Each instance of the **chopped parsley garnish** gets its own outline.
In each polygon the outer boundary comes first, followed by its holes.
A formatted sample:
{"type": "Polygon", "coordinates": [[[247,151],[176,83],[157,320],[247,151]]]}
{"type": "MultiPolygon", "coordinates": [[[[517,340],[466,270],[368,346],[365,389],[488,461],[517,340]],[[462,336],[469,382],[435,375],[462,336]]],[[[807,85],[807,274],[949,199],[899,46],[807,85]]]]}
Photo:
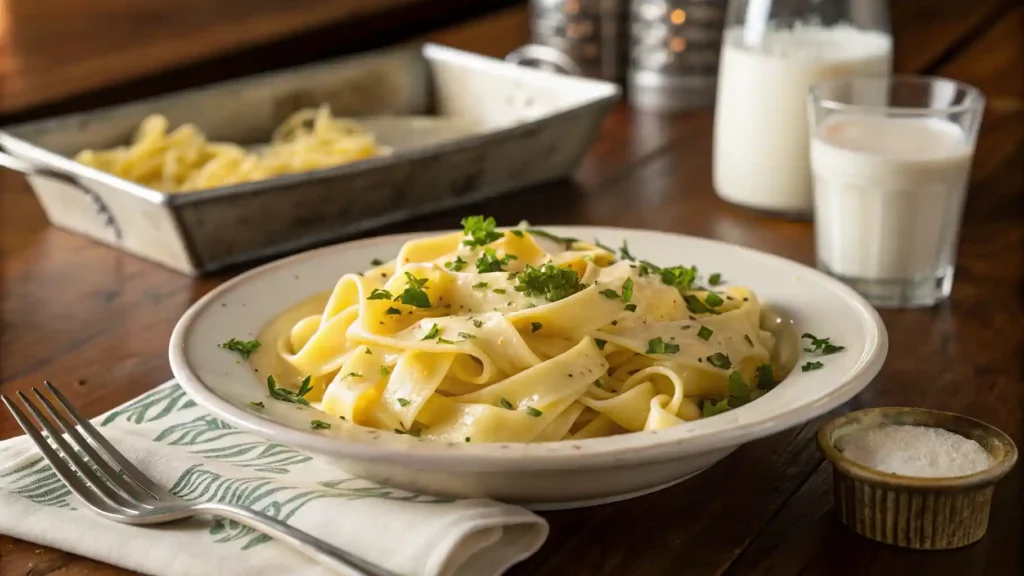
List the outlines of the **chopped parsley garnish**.
{"type": "Polygon", "coordinates": [[[507,291],[503,288],[496,288],[492,290],[493,293],[501,295],[506,294],[507,291]]]}
{"type": "Polygon", "coordinates": [[[726,354],[720,352],[713,354],[706,357],[707,362],[713,366],[720,369],[727,370],[732,367],[731,361],[726,354]]]}
{"type": "Polygon", "coordinates": [[[728,399],[722,399],[718,401],[711,399],[706,399],[702,401],[702,414],[704,418],[709,417],[723,413],[729,410],[728,399]]]}
{"type": "Polygon", "coordinates": [[[623,302],[628,304],[632,301],[634,284],[632,278],[625,278],[627,279],[623,282],[621,295],[623,302]]]}
{"type": "Polygon", "coordinates": [[[265,408],[264,402],[260,401],[258,402],[250,402],[250,405],[260,409],[265,408]]]}
{"type": "Polygon", "coordinates": [[[824,355],[830,355],[842,351],[846,347],[830,344],[830,338],[819,338],[809,333],[804,333],[801,338],[811,340],[811,348],[805,348],[804,352],[818,352],[824,355]]]}
{"type": "Polygon", "coordinates": [[[768,391],[774,388],[778,383],[774,380],[772,364],[763,364],[757,368],[756,375],[757,387],[762,390],[768,391]]]}
{"type": "Polygon", "coordinates": [[[525,270],[515,276],[517,283],[515,290],[529,296],[542,297],[551,302],[559,301],[576,293],[583,289],[577,273],[573,269],[558,267],[551,263],[546,263],[539,267],[526,266],[525,270]]]}
{"type": "Polygon", "coordinates": [[[603,385],[600,380],[601,379],[598,379],[593,382],[593,385],[599,389],[604,390],[605,390],[604,386],[603,385]]]}
{"type": "Polygon", "coordinates": [[[646,352],[648,354],[674,354],[680,352],[680,346],[676,344],[664,342],[661,336],[648,341],[648,346],[646,352]]]}
{"type": "Polygon", "coordinates": [[[503,266],[507,266],[510,261],[518,258],[512,254],[507,254],[503,257],[499,259],[495,250],[491,248],[485,248],[482,255],[476,260],[476,268],[479,273],[499,272],[504,271],[503,266]]]}
{"type": "Polygon", "coordinates": [[[404,272],[407,279],[407,286],[403,292],[392,300],[399,301],[403,304],[421,308],[428,308],[431,306],[428,294],[422,289],[427,283],[429,279],[416,277],[408,272],[404,272]]]}
{"type": "Polygon", "coordinates": [[[754,344],[752,340],[749,335],[745,334],[744,333],[744,338],[747,343],[750,347],[754,347],[754,344]]]}
{"type": "Polygon", "coordinates": [[[478,338],[473,334],[465,332],[458,332],[457,335],[461,338],[465,339],[465,340],[478,338]]]}
{"type": "Polygon", "coordinates": [[[695,314],[718,314],[718,312],[703,302],[696,296],[691,294],[683,295],[683,297],[689,311],[695,314]]]}
{"type": "Polygon", "coordinates": [[[396,428],[394,431],[396,434],[403,435],[408,435],[414,437],[420,437],[422,430],[415,423],[409,430],[404,430],[396,428]]]}
{"type": "Polygon", "coordinates": [[[373,289],[367,300],[390,300],[395,297],[388,291],[383,289],[373,289]]]}
{"type": "Polygon", "coordinates": [[[750,390],[744,381],[742,375],[738,372],[734,371],[729,374],[729,403],[730,407],[735,408],[750,402],[752,400],[750,390]]]}
{"type": "Polygon", "coordinates": [[[724,301],[717,293],[713,292],[708,292],[705,298],[705,302],[708,306],[712,308],[716,308],[722,305],[724,301]]]}
{"type": "Polygon", "coordinates": [[[323,421],[314,419],[310,424],[310,428],[314,430],[323,430],[331,428],[331,424],[323,421]]]}
{"type": "Polygon", "coordinates": [[[697,333],[698,337],[706,341],[709,341],[714,331],[704,326],[701,326],[697,333]]]}
{"type": "Polygon", "coordinates": [[[420,340],[429,340],[434,339],[438,337],[440,333],[440,329],[439,325],[435,323],[425,335],[420,340]]]}
{"type": "Polygon", "coordinates": [[[609,288],[604,290],[599,293],[606,297],[606,298],[615,300],[620,298],[620,295],[614,290],[609,288]]]}
{"type": "Polygon", "coordinates": [[[371,266],[372,266],[376,267],[381,265],[384,263],[381,259],[377,258],[373,258],[371,261],[371,266]]]}
{"type": "Polygon", "coordinates": [[[232,338],[219,345],[220,348],[236,352],[240,354],[242,358],[248,360],[251,354],[257,351],[261,345],[259,341],[255,340],[246,341],[242,341],[232,338]]]}
{"type": "Polygon", "coordinates": [[[500,407],[510,410],[514,409],[513,405],[506,399],[502,397],[502,398],[499,399],[499,403],[498,403],[500,407]]]}
{"type": "Polygon", "coordinates": [[[607,343],[607,341],[602,339],[595,339],[594,341],[596,345],[600,350],[604,349],[607,343]]]}
{"type": "Polygon", "coordinates": [[[531,322],[531,332],[535,332],[539,331],[542,327],[542,323],[538,322],[531,322]]]}
{"type": "Polygon", "coordinates": [[[519,238],[523,238],[524,237],[524,233],[522,230],[514,229],[509,232],[519,238]]]}
{"type": "Polygon", "coordinates": [[[660,269],[660,276],[663,283],[667,285],[675,287],[681,293],[692,288],[697,276],[697,270],[696,266],[691,267],[681,266],[673,266],[675,267],[664,268],[660,269]]]}
{"type": "Polygon", "coordinates": [[[468,263],[460,257],[462,256],[457,256],[454,261],[446,262],[443,266],[447,269],[454,272],[458,272],[463,270],[468,263]]]}
{"type": "Polygon", "coordinates": [[[719,273],[714,273],[709,276],[708,281],[709,285],[713,286],[717,286],[722,283],[721,274],[719,273]]]}
{"type": "Polygon", "coordinates": [[[368,355],[372,355],[372,351],[369,348],[365,348],[364,350],[364,354],[368,355]]]}
{"type": "Polygon", "coordinates": [[[801,368],[802,372],[807,372],[820,369],[824,367],[823,363],[819,361],[813,362],[809,361],[802,365],[801,368]]]}
{"type": "Polygon", "coordinates": [[[440,344],[454,345],[456,342],[443,338],[439,337],[438,336],[437,341],[440,344]]]}
{"type": "Polygon", "coordinates": [[[629,303],[624,306],[624,310],[631,312],[635,312],[637,308],[637,304],[629,303]]]}
{"type": "Polygon", "coordinates": [[[526,406],[526,412],[529,416],[534,417],[539,417],[543,415],[543,412],[540,410],[530,406],[526,406]]]}
{"type": "Polygon", "coordinates": [[[409,399],[403,398],[398,398],[397,401],[400,407],[404,407],[410,404],[411,403],[409,399]]]}
{"type": "Polygon", "coordinates": [[[471,442],[471,437],[468,436],[464,438],[464,442],[467,443],[471,442]]]}
{"type": "Polygon", "coordinates": [[[388,366],[382,365],[380,367],[380,374],[383,376],[388,376],[391,372],[392,370],[388,366]]]}
{"type": "Polygon", "coordinates": [[[344,380],[349,378],[352,377],[358,378],[362,378],[362,374],[357,372],[351,372],[346,374],[339,380],[344,380]]]}
{"type": "Polygon", "coordinates": [[[403,314],[401,310],[394,307],[389,307],[386,311],[386,315],[398,315],[403,314]]]}
{"type": "Polygon", "coordinates": [[[496,220],[492,217],[485,217],[481,215],[471,216],[462,219],[461,224],[467,239],[463,240],[462,244],[471,247],[483,246],[501,238],[503,234],[495,230],[496,226],[496,220]]]}
{"type": "Polygon", "coordinates": [[[635,261],[638,259],[632,255],[629,250],[628,245],[626,240],[624,239],[621,246],[619,250],[620,256],[623,260],[635,261]]]}
{"type": "Polygon", "coordinates": [[[489,283],[481,281],[471,286],[472,287],[470,288],[477,289],[487,288],[489,283]]]}
{"type": "Polygon", "coordinates": [[[309,402],[303,397],[312,390],[311,381],[311,376],[307,376],[302,380],[298,391],[296,392],[283,388],[277,388],[275,378],[271,375],[267,377],[267,385],[270,396],[276,400],[309,406],[309,402]]]}
{"type": "Polygon", "coordinates": [[[536,236],[540,236],[564,245],[567,250],[573,249],[571,248],[578,240],[577,238],[567,237],[561,237],[541,229],[526,226],[525,231],[536,236]]]}
{"type": "Polygon", "coordinates": [[[616,254],[616,250],[606,245],[602,244],[599,240],[595,238],[594,241],[594,245],[601,249],[614,255],[616,254]]]}
{"type": "Polygon", "coordinates": [[[478,319],[473,319],[472,322],[474,326],[478,328],[482,327],[483,323],[484,322],[478,319]]]}

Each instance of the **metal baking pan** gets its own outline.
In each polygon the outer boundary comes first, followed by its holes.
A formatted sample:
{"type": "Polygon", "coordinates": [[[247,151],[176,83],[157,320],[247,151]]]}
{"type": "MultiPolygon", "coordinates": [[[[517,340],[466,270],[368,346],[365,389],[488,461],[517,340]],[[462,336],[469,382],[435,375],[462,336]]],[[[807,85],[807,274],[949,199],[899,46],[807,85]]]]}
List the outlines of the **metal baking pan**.
{"type": "Polygon", "coordinates": [[[615,84],[521,66],[529,59],[572,72],[573,65],[535,46],[509,55],[520,63],[490,58],[433,44],[399,47],[236,80],[112,107],[9,126],[0,131],[0,165],[24,172],[51,223],[193,276],[208,273],[228,266],[284,254],[319,245],[400,220],[571,175],[596,136],[605,115],[621,92],[615,84]],[[393,120],[371,123],[379,142],[394,148],[391,155],[315,171],[189,193],[168,194],[117,177],[71,160],[83,148],[101,149],[126,144],[142,120],[151,113],[164,113],[172,126],[192,121],[213,140],[247,143],[267,142],[273,129],[296,109],[328,102],[335,114],[355,118],[391,116],[393,120]]]}

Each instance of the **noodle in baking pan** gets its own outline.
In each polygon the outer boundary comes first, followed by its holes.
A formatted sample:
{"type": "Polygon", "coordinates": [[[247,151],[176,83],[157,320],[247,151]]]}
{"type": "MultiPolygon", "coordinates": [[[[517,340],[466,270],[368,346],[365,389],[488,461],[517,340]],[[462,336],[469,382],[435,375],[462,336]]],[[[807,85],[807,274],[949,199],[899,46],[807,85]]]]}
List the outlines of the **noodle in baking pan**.
{"type": "Polygon", "coordinates": [[[498,231],[492,218],[464,218],[464,232],[408,241],[390,263],[376,261],[366,273],[343,275],[332,291],[296,306],[265,326],[254,342],[233,344],[268,381],[271,399],[308,403],[320,400],[322,411],[351,423],[438,440],[460,442],[537,442],[587,438],[665,428],[716,414],[751,401],[771,389],[790,367],[773,365],[774,335],[761,326],[761,305],[751,289],[723,285],[717,273],[702,279],[694,266],[661,267],[634,257],[624,244],[619,255],[603,245],[554,236],[529,227],[498,231]]]}
{"type": "Polygon", "coordinates": [[[328,106],[322,105],[318,108],[304,108],[292,114],[275,130],[270,144],[249,150],[237,144],[208,141],[202,131],[193,124],[184,124],[169,132],[168,119],[161,115],[150,115],[142,121],[131,144],[107,150],[83,150],[74,157],[78,162],[155,189],[172,193],[187,192],[262,180],[285,174],[304,172],[343,164],[385,154],[387,149],[378,145],[374,136],[355,122],[333,116],[328,106]]]}

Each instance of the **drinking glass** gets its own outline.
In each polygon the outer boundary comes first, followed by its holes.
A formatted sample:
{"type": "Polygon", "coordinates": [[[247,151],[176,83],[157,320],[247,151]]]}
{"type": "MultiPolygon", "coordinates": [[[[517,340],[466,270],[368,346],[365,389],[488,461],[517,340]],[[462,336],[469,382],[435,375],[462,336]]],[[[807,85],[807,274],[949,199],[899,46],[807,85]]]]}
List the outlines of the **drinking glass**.
{"type": "Polygon", "coordinates": [[[824,81],[811,88],[809,96],[810,160],[813,182],[814,218],[817,267],[846,282],[879,307],[926,307],[948,299],[952,290],[958,237],[977,135],[986,101],[978,89],[952,79],[898,74],[890,77],[849,77],[824,81]]]}

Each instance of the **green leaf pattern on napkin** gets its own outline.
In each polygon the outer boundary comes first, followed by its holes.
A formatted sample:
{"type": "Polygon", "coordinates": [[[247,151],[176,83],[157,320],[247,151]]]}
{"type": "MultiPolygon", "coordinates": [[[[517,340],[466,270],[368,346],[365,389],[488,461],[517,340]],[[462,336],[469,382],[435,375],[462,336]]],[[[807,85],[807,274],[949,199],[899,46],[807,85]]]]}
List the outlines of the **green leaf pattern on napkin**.
{"type": "MultiPolygon", "coordinates": [[[[247,470],[248,476],[228,477],[197,463],[184,470],[169,490],[183,499],[193,501],[215,501],[242,505],[286,521],[311,502],[323,498],[365,499],[370,498],[429,504],[447,504],[455,500],[405,492],[353,477],[317,482],[316,487],[284,484],[281,479],[291,473],[295,467],[311,461],[312,457],[284,445],[255,438],[203,412],[177,384],[161,387],[107,414],[99,425],[106,426],[114,423],[141,426],[170,417],[175,422],[160,430],[151,440],[171,446],[195,448],[187,451],[192,455],[247,470]],[[255,472],[274,476],[250,475],[255,472]]],[[[49,464],[39,457],[20,467],[4,473],[0,478],[14,477],[10,484],[12,492],[39,505],[77,510],[72,503],[71,494],[49,464]]],[[[217,543],[243,541],[242,550],[248,550],[271,539],[254,530],[230,520],[217,519],[208,531],[217,543]]]]}

